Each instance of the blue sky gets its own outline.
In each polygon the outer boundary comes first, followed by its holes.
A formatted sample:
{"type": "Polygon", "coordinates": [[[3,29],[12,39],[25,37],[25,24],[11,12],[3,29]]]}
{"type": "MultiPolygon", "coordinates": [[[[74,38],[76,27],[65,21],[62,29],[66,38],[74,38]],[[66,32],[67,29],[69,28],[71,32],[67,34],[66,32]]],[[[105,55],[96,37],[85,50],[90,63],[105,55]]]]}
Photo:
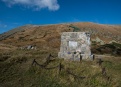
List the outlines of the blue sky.
{"type": "Polygon", "coordinates": [[[35,24],[39,25],[48,24],[56,24],[60,23],[77,22],[91,22],[103,24],[121,24],[121,0],[0,0],[0,33],[2,33],[14,28],[20,26],[28,24],[35,24]]]}

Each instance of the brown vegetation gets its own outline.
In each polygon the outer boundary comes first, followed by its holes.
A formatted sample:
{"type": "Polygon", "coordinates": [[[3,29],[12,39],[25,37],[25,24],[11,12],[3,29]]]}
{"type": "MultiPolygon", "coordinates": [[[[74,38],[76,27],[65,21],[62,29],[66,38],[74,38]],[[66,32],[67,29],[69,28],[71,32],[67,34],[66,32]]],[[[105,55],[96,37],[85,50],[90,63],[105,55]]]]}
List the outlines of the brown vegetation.
{"type": "Polygon", "coordinates": [[[41,44],[43,48],[51,48],[51,47],[59,49],[60,41],[60,36],[62,32],[72,32],[74,29],[71,27],[69,27],[70,25],[76,27],[80,29],[79,31],[82,32],[90,32],[91,34],[91,39],[93,40],[97,38],[97,37],[105,43],[108,43],[113,40],[114,41],[121,43],[121,34],[120,29],[121,31],[121,26],[111,25],[104,25],[85,22],[83,23],[78,23],[64,24],[50,25],[42,26],[28,25],[21,27],[15,29],[5,33],[1,35],[0,34],[0,39],[2,43],[9,44],[16,46],[21,46],[25,45],[30,44],[36,45],[41,48],[41,44]]]}

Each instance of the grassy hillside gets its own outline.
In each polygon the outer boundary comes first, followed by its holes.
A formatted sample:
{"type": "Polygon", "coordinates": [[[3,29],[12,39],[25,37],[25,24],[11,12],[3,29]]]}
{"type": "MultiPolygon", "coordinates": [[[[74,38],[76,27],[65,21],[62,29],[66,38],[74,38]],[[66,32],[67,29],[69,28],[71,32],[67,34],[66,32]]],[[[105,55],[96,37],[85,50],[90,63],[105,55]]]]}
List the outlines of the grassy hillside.
{"type": "Polygon", "coordinates": [[[121,26],[111,25],[105,25],[83,22],[85,23],[59,24],[55,25],[35,26],[37,25],[28,25],[17,28],[0,35],[0,87],[120,87],[121,85],[121,52],[121,26]],[[63,32],[74,32],[72,31],[79,32],[90,32],[91,34],[91,39],[92,43],[91,48],[92,53],[95,54],[95,60],[93,61],[80,61],[82,62],[71,61],[60,59],[57,56],[58,53],[60,48],[61,34],[63,32]],[[27,50],[27,46],[30,46],[28,45],[36,46],[36,49],[27,50]],[[51,53],[54,57],[53,56],[50,60],[48,56],[48,55],[51,53]],[[21,48],[25,48],[26,49],[21,49],[21,48]],[[33,62],[34,59],[34,64],[33,62]]]}
{"type": "Polygon", "coordinates": [[[60,45],[60,37],[62,32],[71,32],[75,31],[84,32],[90,32],[91,34],[91,40],[93,41],[100,42],[102,44],[106,44],[113,41],[116,42],[121,43],[121,34],[120,29],[121,31],[121,26],[111,25],[104,25],[85,22],[81,22],[83,23],[78,23],[64,24],[50,25],[40,26],[32,25],[28,25],[17,28],[5,33],[0,35],[0,39],[2,43],[9,44],[16,46],[23,46],[29,44],[33,45],[37,45],[39,49],[40,48],[55,48],[59,49],[60,45]]]}
{"type": "Polygon", "coordinates": [[[103,57],[97,56],[97,58],[102,58],[103,61],[101,66],[100,67],[98,63],[98,59],[96,59],[93,61],[83,61],[79,62],[69,61],[68,60],[64,61],[63,59],[58,59],[57,56],[57,51],[53,50],[12,50],[14,51],[4,52],[0,52],[0,86],[3,87],[120,87],[121,84],[120,80],[121,82],[121,59],[120,57],[106,56],[103,57]],[[37,62],[42,65],[46,62],[46,59],[50,53],[54,56],[48,64],[43,68],[39,66],[34,64],[32,65],[33,58],[34,60],[35,58],[37,62]],[[62,64],[61,67],[62,67],[60,73],[58,67],[53,69],[48,69],[59,65],[60,63],[62,64]],[[105,69],[105,70],[102,69],[106,68],[105,69]]]}

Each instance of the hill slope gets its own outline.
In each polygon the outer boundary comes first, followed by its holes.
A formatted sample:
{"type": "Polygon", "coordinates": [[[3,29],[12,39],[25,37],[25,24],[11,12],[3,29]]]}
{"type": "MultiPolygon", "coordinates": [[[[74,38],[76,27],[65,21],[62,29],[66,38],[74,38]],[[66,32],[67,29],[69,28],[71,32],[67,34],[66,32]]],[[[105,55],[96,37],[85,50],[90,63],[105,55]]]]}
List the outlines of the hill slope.
{"type": "Polygon", "coordinates": [[[120,87],[121,83],[121,59],[120,57],[114,57],[108,56],[110,57],[103,57],[103,62],[101,67],[100,65],[99,67],[98,60],[90,61],[83,61],[79,62],[73,61],[65,61],[62,59],[56,58],[57,53],[56,51],[52,52],[52,50],[45,50],[47,51],[38,50],[32,51],[34,50],[17,50],[15,51],[6,52],[2,53],[0,51],[0,86],[3,87],[120,87]],[[45,65],[46,59],[48,55],[51,52],[55,59],[51,59],[51,61],[45,65]],[[39,64],[32,64],[33,59],[36,59],[36,62],[40,64],[42,65],[40,66],[37,65],[39,64]],[[62,68],[60,72],[58,66],[60,62],[62,64],[62,68]],[[103,71],[103,69],[105,66],[105,71],[103,71]],[[41,66],[44,65],[44,67],[41,66]]]}
{"type": "Polygon", "coordinates": [[[99,41],[103,43],[108,43],[113,40],[119,43],[121,43],[121,34],[120,29],[121,31],[121,26],[108,25],[96,24],[88,22],[84,22],[82,23],[78,23],[64,24],[48,25],[44,26],[30,25],[23,26],[12,30],[0,35],[0,39],[2,43],[15,45],[16,46],[32,45],[36,45],[40,48],[59,48],[60,44],[60,37],[62,32],[72,32],[74,29],[75,28],[79,29],[79,32],[90,32],[91,34],[91,39],[94,41],[99,41]]]}
{"type": "Polygon", "coordinates": [[[121,84],[121,56],[121,43],[121,34],[120,29],[121,31],[121,26],[103,25],[91,23],[74,23],[72,24],[66,24],[48,25],[44,26],[30,25],[23,26],[12,30],[0,35],[0,87],[119,87],[121,84]],[[92,46],[92,53],[96,53],[96,54],[100,53],[104,55],[95,55],[95,60],[93,61],[83,61],[83,60],[79,62],[73,61],[66,61],[57,57],[59,48],[60,46],[60,37],[62,32],[71,32],[74,31],[80,31],[90,32],[91,34],[92,46]],[[37,49],[38,50],[30,50],[18,49],[18,47],[23,47],[29,45],[36,45],[37,49]],[[120,43],[105,44],[108,43],[113,40],[120,43]],[[108,55],[106,54],[111,53],[117,54],[115,55],[117,56],[108,55]],[[50,53],[51,53],[53,57],[51,58],[49,57],[50,53]],[[36,60],[36,62],[33,63],[33,60],[36,60]],[[102,60],[100,64],[99,60],[102,60]],[[105,45],[100,45],[103,44],[105,45]]]}
{"type": "Polygon", "coordinates": [[[62,24],[52,25],[42,26],[28,25],[17,28],[7,32],[1,35],[0,36],[0,40],[5,43],[15,45],[17,46],[29,44],[37,44],[41,45],[41,44],[50,46],[48,45],[52,44],[51,45],[55,44],[56,45],[57,44],[57,48],[58,46],[58,44],[57,43],[56,44],[54,42],[56,41],[57,42],[60,43],[60,36],[62,32],[71,32],[76,28],[81,29],[78,31],[83,32],[83,31],[87,32],[90,32],[91,34],[92,40],[97,39],[95,38],[99,38],[99,39],[104,41],[104,43],[108,43],[113,40],[117,41],[117,42],[121,43],[121,34],[120,29],[121,31],[121,26],[105,25],[90,23],[87,22],[83,23],[78,23],[66,24],[62,24]]]}

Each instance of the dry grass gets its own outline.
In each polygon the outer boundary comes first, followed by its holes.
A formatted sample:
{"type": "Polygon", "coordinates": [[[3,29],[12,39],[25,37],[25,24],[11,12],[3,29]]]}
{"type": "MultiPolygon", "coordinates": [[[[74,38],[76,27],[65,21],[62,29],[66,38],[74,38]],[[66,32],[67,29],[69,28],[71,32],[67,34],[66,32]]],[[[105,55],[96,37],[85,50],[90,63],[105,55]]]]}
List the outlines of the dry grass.
{"type": "Polygon", "coordinates": [[[59,50],[60,45],[59,47],[60,41],[60,36],[62,32],[72,32],[73,30],[73,28],[69,27],[71,25],[80,29],[80,32],[90,32],[91,34],[91,39],[96,39],[98,37],[106,43],[108,43],[113,40],[118,42],[121,43],[121,32],[119,32],[121,29],[121,27],[119,26],[104,25],[91,23],[82,22],[82,23],[63,24],[54,25],[38,26],[25,26],[17,28],[5,33],[5,34],[0,35],[0,38],[2,38],[2,41],[0,41],[7,44],[11,44],[17,46],[24,46],[28,44],[28,45],[32,44],[30,45],[34,45],[36,44],[38,48],[41,46],[47,47],[51,47],[58,48],[59,50]],[[56,42],[58,43],[55,43],[56,42]]]}
{"type": "Polygon", "coordinates": [[[113,57],[103,58],[102,68],[103,67],[107,68],[106,69],[106,76],[102,75],[101,71],[101,67],[97,64],[97,60],[93,61],[83,61],[79,62],[69,61],[65,61],[62,59],[60,59],[56,58],[56,60],[49,63],[50,64],[46,67],[52,67],[57,65],[60,63],[62,64],[64,68],[60,73],[60,75],[58,72],[58,68],[52,69],[54,70],[49,70],[43,69],[38,66],[31,66],[32,60],[35,59],[38,63],[42,64],[44,63],[47,56],[48,56],[50,52],[55,56],[57,56],[57,52],[56,54],[55,51],[45,50],[22,50],[15,50],[15,51],[4,53],[1,52],[1,57],[0,59],[4,58],[4,56],[8,56],[9,54],[9,58],[3,59],[5,60],[0,61],[0,86],[5,87],[70,87],[68,86],[73,87],[119,87],[121,84],[121,61],[120,63],[121,59],[118,57],[113,57]],[[77,76],[79,76],[77,77],[74,76],[68,73],[67,70],[69,70],[77,76]],[[78,77],[85,77],[84,79],[78,78],[78,77]]]}
{"type": "MultiPolygon", "coordinates": [[[[79,28],[81,32],[89,32],[92,34],[91,39],[96,39],[94,38],[98,37],[102,40],[108,43],[111,40],[115,40],[120,42],[121,40],[120,35],[121,37],[121,32],[119,32],[121,28],[121,27],[117,26],[103,25],[91,23],[73,23],[71,24],[60,24],[56,25],[40,26],[26,26],[20,27],[15,30],[10,31],[4,34],[0,35],[3,44],[0,44],[0,87],[70,87],[117,87],[121,86],[121,58],[119,57],[111,57],[113,56],[108,57],[104,56],[103,59],[102,67],[97,64],[97,60],[93,61],[83,61],[79,62],[69,61],[65,61],[62,59],[57,58],[57,50],[59,50],[60,44],[60,36],[62,32],[66,32],[73,31],[73,28],[68,27],[71,25],[75,26],[79,28]],[[43,64],[46,60],[46,59],[49,54],[50,53],[55,56],[56,60],[49,63],[50,64],[46,67],[52,67],[57,65],[60,63],[62,64],[64,68],[59,74],[58,69],[58,68],[51,70],[49,70],[43,69],[38,66],[31,66],[33,59],[37,59],[36,60],[39,64],[43,64]],[[13,47],[15,46],[22,47],[20,46],[25,46],[28,45],[35,45],[37,46],[37,50],[17,50],[17,47],[13,47]],[[104,68],[105,67],[107,75],[102,75],[102,68],[104,68]],[[69,71],[74,74],[68,74],[70,73],[66,71],[69,71]],[[79,78],[81,77],[86,77],[83,79],[79,78]],[[41,50],[44,49],[46,50],[41,50]]],[[[109,50],[108,52],[110,53],[114,52],[114,50],[107,49],[107,45],[104,49],[99,49],[100,52],[100,50],[104,53],[105,53],[109,50]]],[[[119,50],[120,44],[115,43],[113,45],[117,47],[119,50]]],[[[96,43],[93,44],[95,48],[93,49],[96,49],[96,43]]],[[[116,48],[116,52],[121,52],[119,51],[116,48]]]]}

